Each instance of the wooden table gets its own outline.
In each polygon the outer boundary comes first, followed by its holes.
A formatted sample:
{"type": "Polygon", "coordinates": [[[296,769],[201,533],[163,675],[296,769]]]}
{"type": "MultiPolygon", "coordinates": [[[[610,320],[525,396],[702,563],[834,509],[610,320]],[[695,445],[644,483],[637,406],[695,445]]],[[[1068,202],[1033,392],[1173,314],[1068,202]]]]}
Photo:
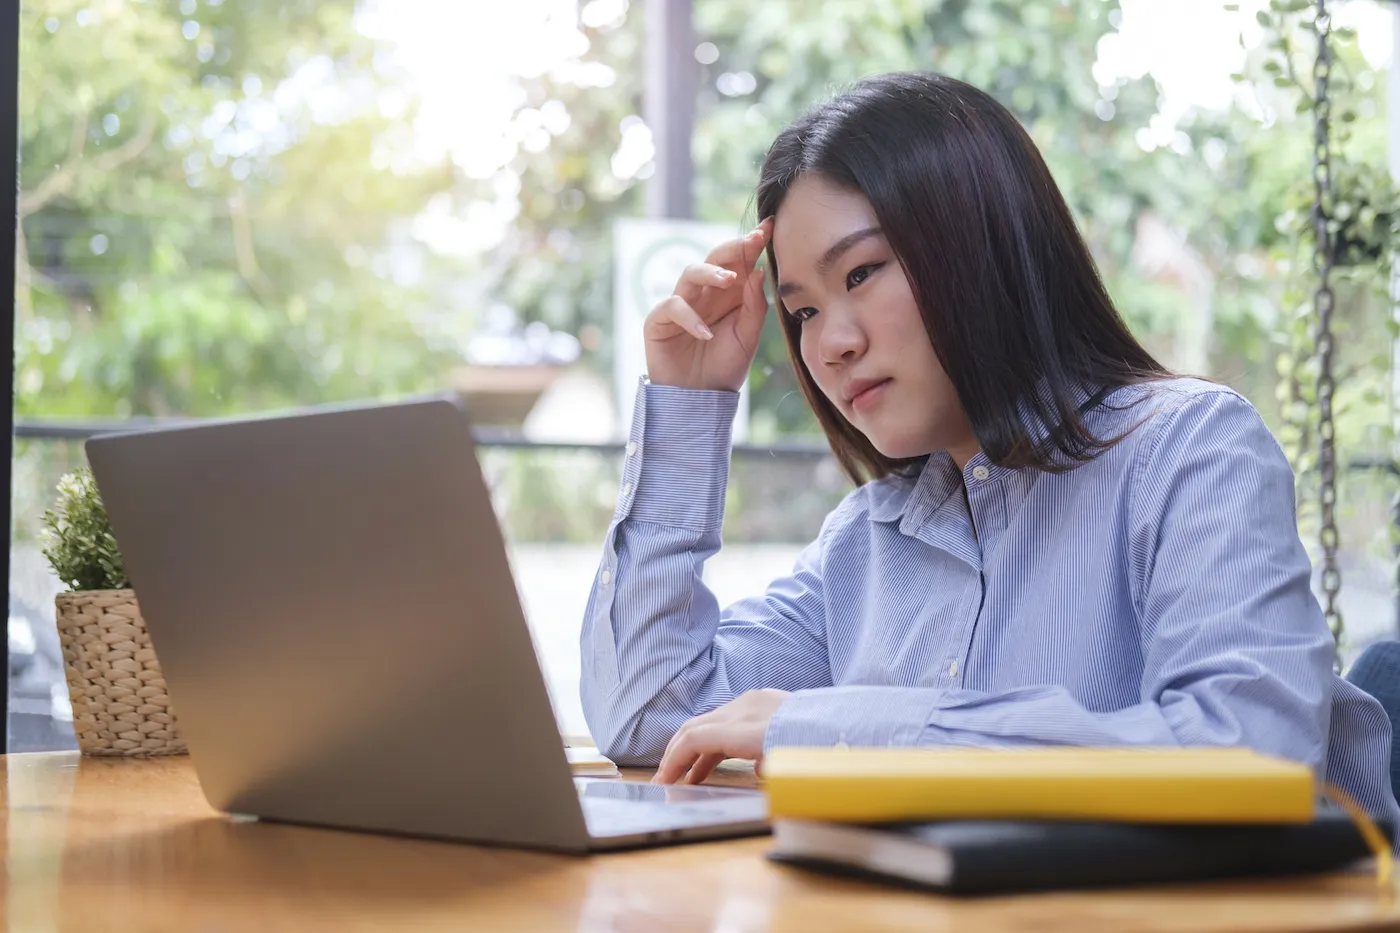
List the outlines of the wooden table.
{"type": "MultiPolygon", "coordinates": [[[[13,933],[119,930],[239,931],[309,930],[636,931],[708,931],[712,933],[839,930],[934,931],[1263,931],[1400,930],[1400,904],[1379,894],[1372,875],[1346,874],[1269,883],[1232,883],[960,900],[808,874],[764,861],[767,838],[720,842],[583,858],[268,824],[234,822],[212,811],[203,800],[189,758],[140,761],[81,759],[74,752],[7,756],[2,825],[7,855],[1,886],[5,928],[13,933]]],[[[729,774],[726,783],[748,783],[752,776],[729,774]]]]}

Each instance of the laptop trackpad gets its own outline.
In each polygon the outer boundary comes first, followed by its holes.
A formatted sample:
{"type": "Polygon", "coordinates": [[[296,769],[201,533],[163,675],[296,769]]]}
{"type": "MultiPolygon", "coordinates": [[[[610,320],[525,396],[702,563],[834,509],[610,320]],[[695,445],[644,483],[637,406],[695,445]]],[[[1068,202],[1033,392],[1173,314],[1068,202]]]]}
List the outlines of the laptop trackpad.
{"type": "Polygon", "coordinates": [[[590,834],[602,837],[724,824],[765,822],[767,818],[766,797],[759,790],[691,785],[659,785],[614,779],[574,778],[590,834]]]}

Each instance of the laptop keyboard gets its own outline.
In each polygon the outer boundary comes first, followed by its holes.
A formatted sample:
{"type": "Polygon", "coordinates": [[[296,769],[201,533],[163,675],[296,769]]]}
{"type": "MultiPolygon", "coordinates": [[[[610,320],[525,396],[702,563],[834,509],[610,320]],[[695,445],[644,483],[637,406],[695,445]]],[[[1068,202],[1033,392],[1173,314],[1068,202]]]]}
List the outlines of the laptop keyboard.
{"type": "Polygon", "coordinates": [[[615,780],[579,781],[580,800],[590,833],[602,837],[626,835],[766,820],[766,800],[761,793],[737,789],[682,786],[665,786],[615,780]]]}

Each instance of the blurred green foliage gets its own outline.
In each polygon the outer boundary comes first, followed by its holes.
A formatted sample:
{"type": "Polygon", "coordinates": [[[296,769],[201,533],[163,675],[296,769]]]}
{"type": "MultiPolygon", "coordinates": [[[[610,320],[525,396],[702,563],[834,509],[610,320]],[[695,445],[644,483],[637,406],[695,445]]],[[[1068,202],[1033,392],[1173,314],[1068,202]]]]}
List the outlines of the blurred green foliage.
{"type": "Polygon", "coordinates": [[[436,286],[465,272],[445,265],[405,234],[404,225],[437,192],[450,190],[454,178],[447,165],[414,172],[393,172],[382,152],[391,126],[375,104],[394,82],[374,66],[375,46],[353,29],[354,3],[329,0],[33,0],[21,8],[21,242],[17,296],[17,410],[28,415],[200,415],[429,388],[455,355],[436,286]]]}
{"type": "MultiPolygon", "coordinates": [[[[644,2],[605,1],[610,17],[591,16],[584,0],[577,56],[520,83],[516,131],[564,111],[546,146],[520,147],[492,178],[469,178],[448,156],[431,166],[399,161],[416,110],[411,90],[383,59],[384,45],[357,32],[352,0],[36,0],[22,5],[20,282],[17,297],[17,407],[21,415],[203,415],[435,388],[460,357],[474,309],[492,298],[584,339],[589,366],[611,373],[612,222],[641,213],[646,164],[617,158],[625,134],[638,132],[642,101],[644,2]],[[505,191],[520,207],[503,240],[473,258],[439,256],[412,235],[413,222],[428,204],[445,198],[459,217],[475,201],[499,202],[505,191]]],[[[1075,211],[1122,311],[1143,340],[1170,363],[1232,383],[1257,403],[1306,476],[1310,407],[1310,4],[1280,0],[1263,17],[1268,41],[1249,52],[1232,110],[1190,112],[1160,134],[1161,94],[1151,75],[1099,85],[1093,66],[1122,19],[1117,0],[693,0],[697,42],[713,44],[701,66],[694,141],[696,216],[742,228],[753,219],[752,189],[765,148],[783,124],[842,85],[870,72],[932,68],[988,89],[1026,123],[1075,211]]],[[[1393,443],[1389,256],[1397,211],[1385,160],[1384,83],[1344,30],[1337,33],[1338,184],[1354,251],[1338,278],[1339,441],[1343,459],[1389,454],[1393,443]]],[[[752,370],[751,440],[816,432],[773,324],[752,370]]],[[[525,472],[513,478],[514,500],[587,503],[588,520],[542,518],[541,533],[577,537],[607,507],[595,482],[563,486],[525,472]]]]}

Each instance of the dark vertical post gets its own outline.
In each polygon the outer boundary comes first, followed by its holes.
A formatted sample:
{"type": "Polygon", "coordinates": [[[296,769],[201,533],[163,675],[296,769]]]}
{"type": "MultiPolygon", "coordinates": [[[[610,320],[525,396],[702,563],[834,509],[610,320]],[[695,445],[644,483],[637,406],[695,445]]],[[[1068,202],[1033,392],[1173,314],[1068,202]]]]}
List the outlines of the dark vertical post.
{"type": "MultiPolygon", "coordinates": [[[[4,390],[0,406],[3,429],[3,504],[0,508],[7,537],[3,552],[3,574],[8,584],[10,577],[10,542],[12,538],[12,481],[14,384],[16,236],[18,227],[17,207],[19,154],[18,141],[19,22],[19,0],[4,0],[0,5],[0,152],[9,154],[0,158],[9,170],[0,180],[0,216],[7,218],[0,226],[0,282],[0,293],[6,296],[0,303],[0,380],[4,390]]],[[[9,639],[5,636],[4,688],[0,694],[0,733],[5,738],[0,753],[9,748],[9,639]]]]}
{"type": "Polygon", "coordinates": [[[698,74],[692,18],[692,0],[648,0],[645,12],[646,35],[643,118],[652,132],[655,146],[655,173],[649,181],[646,194],[646,214],[656,218],[689,218],[693,216],[692,188],[693,168],[691,145],[698,74]]]}

